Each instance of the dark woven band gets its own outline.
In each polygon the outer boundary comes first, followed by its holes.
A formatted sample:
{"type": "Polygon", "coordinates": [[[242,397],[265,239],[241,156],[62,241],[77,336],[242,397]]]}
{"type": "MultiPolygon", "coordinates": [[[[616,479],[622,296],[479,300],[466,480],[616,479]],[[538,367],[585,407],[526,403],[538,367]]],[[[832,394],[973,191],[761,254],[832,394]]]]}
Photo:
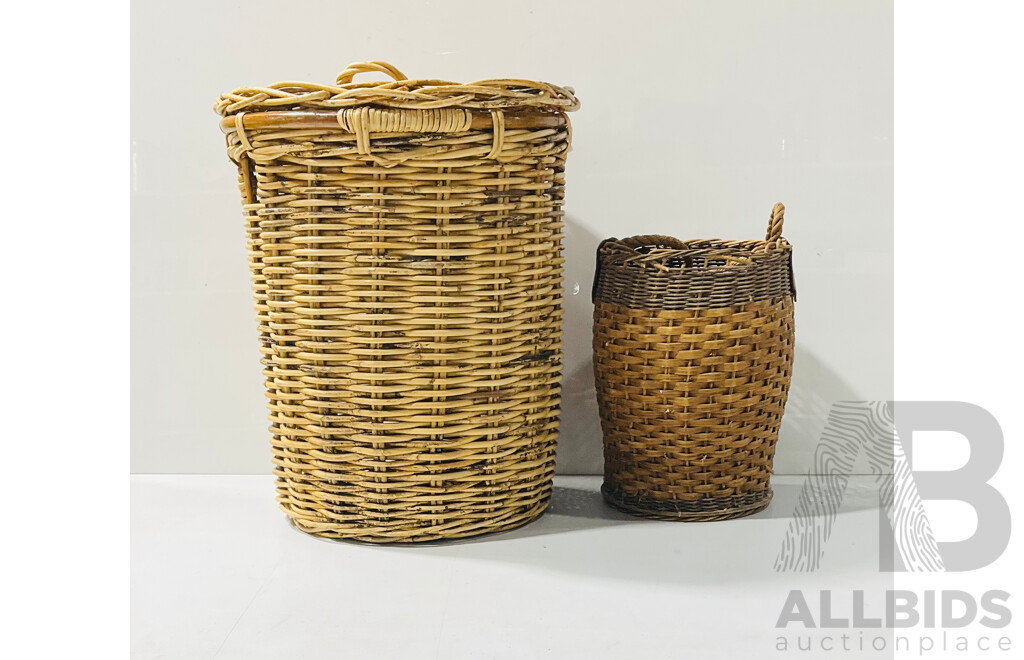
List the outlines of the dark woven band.
{"type": "Polygon", "coordinates": [[[626,239],[608,239],[599,246],[593,293],[593,302],[608,302],[636,309],[682,310],[726,307],[750,302],[796,295],[792,270],[792,247],[784,239],[766,245],[765,241],[737,241],[703,240],[682,242],[666,236],[638,236],[626,239]]]}
{"type": "Polygon", "coordinates": [[[700,522],[733,519],[753,514],[766,508],[772,499],[773,494],[770,488],[762,491],[731,497],[707,497],[693,501],[670,499],[662,499],[628,494],[614,484],[605,481],[601,489],[605,500],[615,507],[632,514],[655,519],[689,521],[700,522]]]}

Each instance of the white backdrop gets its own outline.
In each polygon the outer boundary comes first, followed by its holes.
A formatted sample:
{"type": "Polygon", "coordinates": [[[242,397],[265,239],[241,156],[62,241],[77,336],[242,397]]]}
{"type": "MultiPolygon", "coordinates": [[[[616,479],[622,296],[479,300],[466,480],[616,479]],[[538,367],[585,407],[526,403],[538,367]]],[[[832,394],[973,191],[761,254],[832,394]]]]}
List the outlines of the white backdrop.
{"type": "Polygon", "coordinates": [[[786,237],[795,245],[797,349],[792,387],[775,464],[778,473],[805,473],[828,407],[834,400],[891,398],[893,388],[893,3],[859,0],[652,2],[423,2],[248,1],[242,2],[135,3],[132,14],[131,167],[132,472],[265,473],[272,467],[236,180],[211,105],[221,91],[294,79],[329,83],[348,62],[383,58],[411,77],[433,77],[465,82],[490,77],[530,78],[574,87],[583,107],[571,116],[575,142],[567,164],[566,341],[563,416],[558,462],[561,473],[600,473],[601,443],[590,364],[590,288],[596,244],[604,237],[657,232],[681,237],[761,238],[774,201],[787,204],[786,237]]]}

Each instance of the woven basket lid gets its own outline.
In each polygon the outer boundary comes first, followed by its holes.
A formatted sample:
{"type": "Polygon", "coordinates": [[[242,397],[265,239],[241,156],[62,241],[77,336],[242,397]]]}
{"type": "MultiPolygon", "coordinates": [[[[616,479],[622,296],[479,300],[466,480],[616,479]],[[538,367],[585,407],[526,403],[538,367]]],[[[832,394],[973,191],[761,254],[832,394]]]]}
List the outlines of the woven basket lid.
{"type": "Polygon", "coordinates": [[[226,116],[242,112],[324,110],[335,110],[364,106],[410,109],[465,108],[485,110],[519,109],[546,112],[571,112],[580,107],[572,89],[541,82],[516,79],[491,79],[465,84],[429,79],[409,79],[395,67],[385,62],[374,61],[352,64],[340,73],[334,85],[297,82],[283,82],[263,87],[243,87],[221,95],[213,108],[220,114],[226,116]],[[355,74],[379,71],[390,76],[392,81],[354,82],[355,74]]]}

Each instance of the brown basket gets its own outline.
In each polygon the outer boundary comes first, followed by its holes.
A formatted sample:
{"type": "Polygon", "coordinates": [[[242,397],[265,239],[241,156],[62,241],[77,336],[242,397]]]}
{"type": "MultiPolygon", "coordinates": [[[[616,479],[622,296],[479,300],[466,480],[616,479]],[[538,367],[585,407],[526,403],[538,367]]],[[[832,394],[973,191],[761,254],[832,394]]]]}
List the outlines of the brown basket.
{"type": "Polygon", "coordinates": [[[606,501],[628,512],[652,518],[697,521],[720,520],[748,515],[767,507],[772,495],[769,483],[776,441],[790,382],[794,335],[793,302],[795,297],[790,244],[781,236],[784,207],[779,203],[773,209],[766,241],[678,240],[660,235],[606,240],[598,248],[594,290],[594,362],[597,394],[604,437],[605,479],[602,490],[606,501]]]}
{"type": "Polygon", "coordinates": [[[490,80],[464,85],[434,80],[409,80],[390,64],[371,62],[349,66],[333,84],[286,83],[225,93],[216,104],[231,159],[238,165],[269,408],[279,503],[298,528],[317,535],[375,542],[407,542],[462,537],[514,528],[539,516],[549,501],[558,423],[562,351],[563,167],[571,141],[566,113],[579,107],[572,90],[524,80],[490,80]],[[352,82],[355,74],[374,71],[388,74],[394,82],[352,82]]]}

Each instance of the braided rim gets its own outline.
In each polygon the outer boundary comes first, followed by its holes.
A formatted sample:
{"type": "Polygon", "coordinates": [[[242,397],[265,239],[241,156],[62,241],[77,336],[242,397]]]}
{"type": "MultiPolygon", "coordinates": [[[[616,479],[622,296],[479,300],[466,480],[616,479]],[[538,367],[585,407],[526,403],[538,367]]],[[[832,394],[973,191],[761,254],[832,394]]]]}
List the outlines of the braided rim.
{"type": "Polygon", "coordinates": [[[684,241],[668,236],[658,235],[635,236],[623,239],[611,238],[605,240],[598,246],[598,269],[603,263],[644,268],[650,266],[659,271],[682,270],[697,268],[705,270],[720,268],[751,266],[760,261],[773,258],[773,253],[784,252],[791,253],[793,247],[782,235],[785,207],[782,203],[776,203],[772,210],[765,239],[734,241],[715,239],[699,239],[684,241]]]}
{"type": "Polygon", "coordinates": [[[490,79],[464,84],[442,80],[423,79],[345,83],[331,85],[302,82],[282,82],[264,87],[244,87],[222,94],[213,107],[222,117],[244,111],[320,109],[337,109],[368,105],[409,109],[430,109],[452,107],[487,109],[530,108],[535,110],[568,112],[577,110],[580,104],[572,89],[541,82],[518,79],[490,79]]]}
{"type": "Polygon", "coordinates": [[[790,251],[793,247],[784,239],[772,242],[757,240],[734,241],[715,239],[699,239],[683,241],[671,237],[658,235],[646,235],[619,239],[608,239],[598,248],[606,264],[627,265],[643,268],[652,267],[660,271],[689,269],[694,267],[707,269],[749,266],[758,261],[772,258],[777,251],[790,251]]]}

